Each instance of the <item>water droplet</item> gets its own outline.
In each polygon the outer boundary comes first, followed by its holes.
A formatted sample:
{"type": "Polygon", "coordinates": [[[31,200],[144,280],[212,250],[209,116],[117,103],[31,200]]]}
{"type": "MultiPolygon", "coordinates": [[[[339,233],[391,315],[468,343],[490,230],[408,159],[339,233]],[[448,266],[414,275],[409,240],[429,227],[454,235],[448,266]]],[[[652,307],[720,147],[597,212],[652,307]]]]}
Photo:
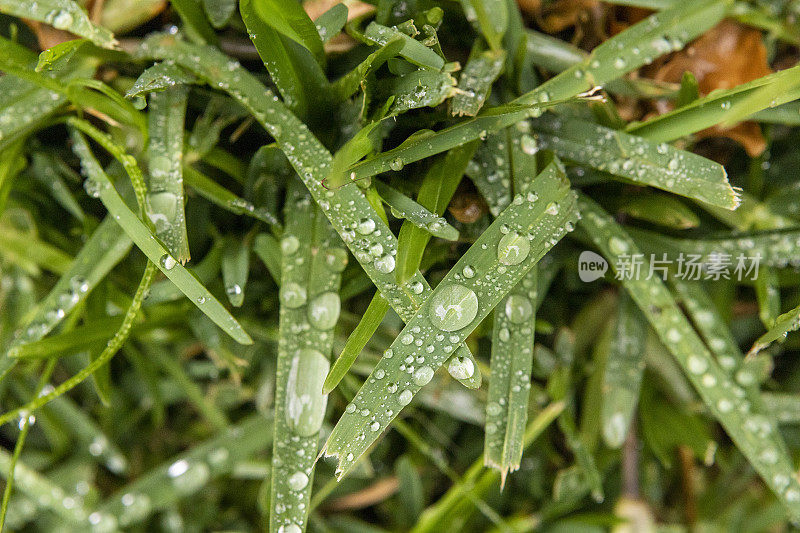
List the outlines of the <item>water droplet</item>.
{"type": "Polygon", "coordinates": [[[69,29],[72,25],[74,21],[73,17],[68,11],[64,10],[60,10],[52,13],[48,16],[48,20],[51,20],[51,23],[56,29],[65,30],[69,29]]]}
{"type": "Polygon", "coordinates": [[[294,282],[289,282],[281,285],[279,297],[282,304],[289,308],[298,308],[306,303],[307,295],[305,288],[294,282]]]}
{"type": "Polygon", "coordinates": [[[300,243],[297,237],[293,235],[288,235],[281,240],[281,250],[283,254],[290,255],[295,253],[299,248],[300,243]]]}
{"type": "Polygon", "coordinates": [[[189,466],[188,461],[182,459],[177,461],[170,465],[168,469],[168,473],[169,477],[174,478],[179,476],[183,474],[188,470],[189,466]]]}
{"type": "Polygon", "coordinates": [[[420,386],[423,386],[430,382],[434,374],[434,370],[428,366],[422,366],[414,372],[413,378],[416,384],[420,386]]]}
{"type": "Polygon", "coordinates": [[[161,256],[159,262],[161,267],[165,270],[171,270],[177,263],[175,259],[169,254],[165,254],[161,256]]]}
{"type": "Polygon", "coordinates": [[[319,295],[311,301],[308,307],[308,318],[311,325],[320,330],[327,330],[334,327],[339,317],[341,307],[340,300],[338,293],[332,292],[327,292],[319,295]]]}
{"type": "Polygon", "coordinates": [[[339,248],[335,248],[327,251],[325,258],[325,263],[332,271],[337,272],[343,271],[347,264],[348,258],[346,250],[339,248]]]}
{"type": "Polygon", "coordinates": [[[605,437],[609,444],[615,446],[619,446],[624,441],[627,431],[627,427],[624,415],[618,412],[612,415],[603,429],[605,437]]]}
{"type": "Polygon", "coordinates": [[[525,154],[532,155],[536,154],[538,151],[538,144],[535,138],[529,135],[523,135],[520,140],[520,145],[522,150],[525,154]]]}
{"type": "Polygon", "coordinates": [[[546,212],[551,215],[556,216],[554,215],[558,215],[560,207],[558,203],[554,202],[551,202],[546,208],[546,212]]]}
{"type": "Polygon", "coordinates": [[[465,265],[462,270],[462,273],[465,278],[470,279],[474,277],[475,273],[475,271],[473,267],[469,265],[465,265]]]}
{"type": "Polygon", "coordinates": [[[374,231],[376,226],[375,221],[370,218],[365,218],[360,221],[356,227],[357,232],[363,235],[368,235],[374,231]]]}
{"type": "Polygon", "coordinates": [[[515,232],[510,232],[502,237],[498,245],[497,252],[499,261],[506,265],[515,265],[520,263],[526,259],[530,250],[530,243],[526,237],[515,232]]]}
{"type": "Polygon", "coordinates": [[[623,69],[626,67],[627,63],[624,58],[620,57],[619,57],[614,60],[614,67],[617,69],[623,69]]]}
{"type": "Polygon", "coordinates": [[[302,529],[298,526],[295,524],[289,524],[287,525],[283,525],[279,527],[278,532],[279,533],[302,533],[302,529]]]}
{"type": "Polygon", "coordinates": [[[610,251],[616,255],[620,255],[625,254],[628,250],[628,245],[625,241],[615,236],[610,238],[608,243],[610,251]]]}
{"type": "Polygon", "coordinates": [[[307,475],[303,472],[297,471],[288,478],[288,484],[291,489],[295,491],[299,491],[304,489],[308,485],[309,479],[307,475]]]}
{"type": "Polygon", "coordinates": [[[506,299],[505,312],[509,320],[514,323],[518,324],[526,322],[530,319],[533,314],[533,308],[529,299],[524,296],[517,294],[513,294],[506,299]]]}
{"type": "Polygon", "coordinates": [[[378,431],[380,428],[380,423],[376,421],[375,421],[370,425],[370,429],[374,432],[378,431]]]}
{"type": "Polygon", "coordinates": [[[695,355],[691,355],[687,360],[687,366],[690,372],[697,375],[701,374],[706,371],[708,367],[707,362],[703,359],[695,355]]]}
{"type": "Polygon", "coordinates": [[[400,403],[400,404],[404,406],[409,404],[413,398],[413,394],[410,390],[406,389],[399,394],[398,399],[400,403]]]}
{"type": "Polygon", "coordinates": [[[380,272],[386,274],[393,272],[395,267],[395,258],[391,255],[387,254],[379,258],[375,259],[373,263],[375,268],[380,272]]]}
{"type": "Polygon", "coordinates": [[[429,317],[434,326],[444,331],[454,331],[464,328],[474,320],[478,311],[478,300],[476,294],[470,289],[461,285],[453,284],[442,288],[433,296],[429,310],[429,317]]]}
{"type": "Polygon", "coordinates": [[[227,287],[226,289],[226,293],[230,296],[236,296],[241,295],[243,291],[242,290],[241,286],[237,284],[233,284],[233,285],[227,287]]]}
{"type": "Polygon", "coordinates": [[[394,171],[400,171],[404,167],[404,163],[402,159],[398,157],[397,157],[390,162],[390,168],[394,171]]]}
{"type": "Polygon", "coordinates": [[[327,403],[327,396],[322,394],[323,385],[330,367],[328,359],[319,351],[307,348],[300,350],[293,356],[287,378],[285,412],[285,420],[290,429],[296,434],[302,436],[309,436],[314,435],[320,430],[327,403]]]}
{"type": "Polygon", "coordinates": [[[458,380],[470,379],[474,374],[475,367],[473,362],[471,359],[464,357],[453,357],[449,360],[448,369],[449,374],[454,378],[458,380]]]}

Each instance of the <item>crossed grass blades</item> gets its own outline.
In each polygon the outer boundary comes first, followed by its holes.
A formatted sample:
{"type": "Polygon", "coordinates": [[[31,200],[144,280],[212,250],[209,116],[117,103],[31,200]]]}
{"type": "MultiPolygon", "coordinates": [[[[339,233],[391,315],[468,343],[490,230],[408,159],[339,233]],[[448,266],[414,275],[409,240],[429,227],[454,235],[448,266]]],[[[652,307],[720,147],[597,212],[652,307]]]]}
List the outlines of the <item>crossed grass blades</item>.
{"type": "MultiPolygon", "coordinates": [[[[103,531],[149,528],[308,530],[528,530],[543,526],[586,527],[627,519],[640,472],[648,471],[646,519],[672,503],[658,495],[675,482],[670,461],[677,447],[714,464],[720,481],[704,480],[704,490],[734,493],[726,478],[744,478],[747,503],[765,513],[715,502],[698,517],[695,500],[685,502],[686,519],[725,529],[757,529],[800,519],[800,485],[781,425],[800,422],[792,380],[772,372],[776,355],[796,349],[798,217],[796,180],[786,177],[767,184],[768,164],[792,168],[778,152],[728,168],[693,151],[691,134],[752,118],[775,127],[764,133],[778,149],[796,136],[800,75],[797,66],[701,97],[690,75],[678,86],[625,76],[677,51],[727,17],[770,33],[776,55],[800,41],[795,29],[758,1],[618,2],[655,11],[587,52],[527,27],[516,3],[502,0],[464,0],[446,6],[380,0],[373,11],[337,3],[312,20],[300,3],[271,0],[174,0],[165,13],[178,26],[149,36],[142,28],[164,2],[105,1],[84,6],[71,0],[0,1],[4,37],[0,37],[0,334],[3,407],[4,438],[14,450],[0,450],[0,472],[5,478],[0,524],[11,529],[103,531]],[[707,265],[743,249],[762,260],[757,278],[706,285],[674,277],[576,285],[573,259],[588,245],[608,257],[651,251],[673,261],[688,253],[707,265]],[[621,119],[618,102],[670,100],[673,111],[635,122],[621,119]],[[378,523],[368,524],[342,511],[382,493],[378,523]],[[458,443],[468,460],[442,458],[443,443],[458,443]],[[447,215],[447,207],[467,200],[470,215],[447,215]],[[523,487],[509,473],[525,468],[531,483],[523,487]],[[744,317],[727,313],[735,302],[747,310],[744,317]],[[389,429],[392,448],[376,444],[389,429]],[[34,47],[57,36],[37,57],[34,47]],[[450,56],[462,50],[463,68],[450,56]]],[[[685,460],[683,475],[698,483],[685,460]]]]}

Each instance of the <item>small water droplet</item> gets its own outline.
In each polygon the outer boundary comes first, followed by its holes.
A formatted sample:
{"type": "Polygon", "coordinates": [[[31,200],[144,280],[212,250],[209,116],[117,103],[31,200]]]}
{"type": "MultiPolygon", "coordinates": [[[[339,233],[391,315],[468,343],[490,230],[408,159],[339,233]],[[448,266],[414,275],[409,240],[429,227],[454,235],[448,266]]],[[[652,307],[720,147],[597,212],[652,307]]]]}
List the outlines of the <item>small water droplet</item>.
{"type": "Polygon", "coordinates": [[[410,390],[406,389],[399,394],[398,399],[401,405],[408,405],[411,401],[413,397],[413,393],[410,390]]]}
{"type": "Polygon", "coordinates": [[[428,366],[422,366],[415,371],[413,378],[416,384],[420,386],[423,386],[430,382],[434,374],[434,370],[428,366]]]}
{"type": "Polygon", "coordinates": [[[279,294],[280,300],[282,304],[289,308],[298,308],[306,303],[307,293],[305,288],[294,282],[287,282],[281,286],[279,294]]]}
{"type": "Polygon", "coordinates": [[[281,250],[283,254],[290,255],[295,253],[299,248],[300,243],[297,237],[293,235],[288,235],[281,240],[281,250]]]}
{"type": "Polygon", "coordinates": [[[404,164],[403,160],[399,157],[397,157],[390,162],[390,168],[394,171],[399,171],[403,169],[404,165],[404,164]]]}
{"type": "Polygon", "coordinates": [[[505,308],[506,315],[511,322],[518,324],[528,322],[533,314],[533,307],[530,301],[527,297],[517,294],[513,294],[507,298],[505,308]]]}
{"type": "Polygon", "coordinates": [[[177,263],[175,259],[169,254],[165,254],[161,256],[159,262],[161,267],[165,270],[171,270],[177,263]]]}
{"type": "Polygon", "coordinates": [[[526,237],[515,232],[509,232],[500,239],[497,250],[498,258],[500,262],[506,265],[515,265],[524,261],[528,256],[530,249],[530,243],[526,237]]]}
{"type": "Polygon", "coordinates": [[[290,476],[288,480],[288,484],[291,489],[295,491],[299,491],[304,489],[308,485],[309,479],[307,475],[303,472],[297,471],[290,476]]]}
{"type": "Polygon", "coordinates": [[[395,260],[393,256],[389,254],[386,254],[374,260],[373,264],[376,269],[381,273],[388,274],[394,271],[395,267],[395,260]]]}

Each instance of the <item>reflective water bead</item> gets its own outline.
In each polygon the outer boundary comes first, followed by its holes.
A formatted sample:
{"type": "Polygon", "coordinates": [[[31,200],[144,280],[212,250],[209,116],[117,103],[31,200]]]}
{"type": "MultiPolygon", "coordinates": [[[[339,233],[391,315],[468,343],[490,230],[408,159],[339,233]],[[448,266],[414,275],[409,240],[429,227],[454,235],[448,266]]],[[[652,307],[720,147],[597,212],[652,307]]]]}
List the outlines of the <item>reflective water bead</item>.
{"type": "Polygon", "coordinates": [[[524,261],[528,256],[530,249],[530,243],[526,237],[515,232],[510,232],[503,236],[500,241],[497,248],[498,260],[505,265],[515,265],[524,261]]]}
{"type": "Polygon", "coordinates": [[[476,294],[470,289],[461,285],[453,284],[441,288],[432,298],[429,310],[429,317],[434,326],[444,331],[455,331],[466,327],[477,316],[478,308],[478,300],[476,294]]]}

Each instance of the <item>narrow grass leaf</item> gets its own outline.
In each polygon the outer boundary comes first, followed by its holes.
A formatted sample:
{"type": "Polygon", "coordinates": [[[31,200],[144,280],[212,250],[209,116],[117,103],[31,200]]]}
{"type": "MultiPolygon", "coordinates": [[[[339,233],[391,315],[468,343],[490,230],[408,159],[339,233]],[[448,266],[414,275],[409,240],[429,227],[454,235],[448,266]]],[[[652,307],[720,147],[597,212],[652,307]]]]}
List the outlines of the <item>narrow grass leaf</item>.
{"type": "Polygon", "coordinates": [[[280,245],[275,237],[266,233],[260,233],[255,238],[253,244],[253,252],[262,260],[276,284],[280,287],[281,281],[281,260],[282,254],[280,245]]]}
{"type": "Polygon", "coordinates": [[[42,184],[59,204],[79,221],[83,221],[85,216],[81,207],[75,198],[62,177],[55,159],[40,152],[36,152],[31,155],[31,172],[34,178],[42,184]]]}
{"type": "Polygon", "coordinates": [[[425,301],[384,355],[335,427],[325,446],[325,453],[338,459],[337,476],[342,478],[405,405],[410,403],[415,393],[431,380],[435,371],[450,357],[451,353],[552,246],[569,231],[576,217],[574,196],[555,164],[537,178],[527,195],[518,195],[512,203],[476,241],[425,301]]]}
{"type": "Polygon", "coordinates": [[[432,212],[393,188],[380,181],[376,181],[374,185],[383,200],[391,209],[392,215],[405,220],[436,237],[451,241],[458,240],[459,232],[442,217],[432,212]]]}
{"type": "Polygon", "coordinates": [[[39,267],[58,274],[63,274],[69,267],[71,260],[70,256],[58,248],[28,233],[23,233],[6,224],[0,223],[0,250],[10,262],[22,265],[31,265],[34,270],[39,267]]]}
{"type": "Polygon", "coordinates": [[[21,2],[17,0],[0,0],[0,12],[17,17],[35,20],[48,24],[59,30],[64,30],[88,39],[97,45],[104,48],[116,48],[117,42],[112,33],[103,27],[93,24],[85,10],[77,3],[71,0],[40,0],[29,2],[21,2]]]}
{"type": "Polygon", "coordinates": [[[758,338],[748,352],[748,357],[751,357],[767,347],[772,343],[786,338],[788,333],[800,329],[800,306],[780,315],[776,318],[773,326],[765,333],[758,338]]]}
{"type": "Polygon", "coordinates": [[[455,116],[476,116],[483,106],[492,86],[500,74],[505,63],[505,53],[501,51],[484,51],[469,58],[461,74],[458,84],[458,92],[450,101],[450,113],[455,116]]]}
{"type": "Polygon", "coordinates": [[[313,21],[322,42],[326,43],[341,32],[347,22],[349,11],[347,5],[343,3],[338,3],[323,13],[313,21]]]}
{"type": "Polygon", "coordinates": [[[509,140],[506,130],[502,130],[495,133],[488,135],[486,139],[478,148],[473,159],[467,167],[466,172],[486,201],[492,215],[497,216],[510,204],[512,197],[511,179],[512,174],[509,140]]]}
{"type": "Polygon", "coordinates": [[[780,313],[781,300],[780,295],[780,288],[777,271],[771,267],[766,266],[761,268],[755,281],[755,290],[759,307],[759,316],[763,324],[768,328],[773,326],[780,313]]]}
{"type": "MultiPolygon", "coordinates": [[[[739,449],[795,519],[800,517],[800,484],[793,474],[794,469],[790,458],[775,447],[774,441],[779,438],[777,428],[761,410],[760,406],[748,401],[745,389],[738,385],[719,365],[681,312],[668,290],[658,278],[644,279],[623,279],[623,285],[682,368],[709,410],[722,425],[739,449]]],[[[638,253],[634,241],[600,208],[583,195],[578,202],[583,216],[581,224],[589,233],[593,242],[607,258],[615,257],[619,253],[638,253]]]]}
{"type": "Polygon", "coordinates": [[[495,309],[492,339],[491,370],[486,411],[484,457],[484,464],[500,471],[502,486],[505,482],[506,475],[519,469],[523,448],[523,437],[527,423],[531,373],[533,357],[537,271],[535,266],[508,294],[495,309]]]}
{"type": "Polygon", "coordinates": [[[376,292],[372,300],[363,314],[361,319],[348,338],[345,346],[327,376],[323,385],[323,393],[328,394],[334,390],[342,379],[346,375],[358,356],[363,350],[378,328],[389,309],[389,305],[380,292],[376,292]]]}
{"type": "Polygon", "coordinates": [[[639,137],[630,135],[598,125],[574,119],[545,115],[532,121],[540,147],[553,150],[561,157],[625,178],[639,184],[647,185],[713,205],[734,210],[738,205],[738,195],[729,183],[723,166],[693,153],[677,149],[667,144],[653,144],[639,137]]]}
{"type": "MultiPolygon", "coordinates": [[[[390,59],[399,55],[403,47],[404,43],[403,39],[399,37],[394,37],[376,51],[371,54],[365,59],[355,68],[335,81],[331,85],[331,91],[334,101],[343,101],[355,94],[363,85],[368,75],[378,69],[390,59]]],[[[338,4],[340,7],[344,4],[338,4]]]]}
{"type": "Polygon", "coordinates": [[[248,216],[271,225],[281,226],[275,215],[269,209],[257,207],[251,202],[240,197],[233,193],[193,167],[189,166],[184,166],[183,180],[187,186],[212,203],[222,208],[238,215],[248,216]]]}
{"type": "Polygon", "coordinates": [[[156,236],[165,244],[171,255],[183,264],[190,259],[184,204],[185,200],[183,182],[183,134],[188,92],[186,86],[177,86],[150,94],[148,120],[149,126],[148,167],[147,215],[154,226],[156,236]]]}
{"type": "Polygon", "coordinates": [[[619,211],[631,217],[667,228],[683,230],[700,226],[700,218],[680,200],[670,195],[654,193],[656,194],[641,194],[628,199],[620,206],[619,211]]]}
{"type": "Polygon", "coordinates": [[[126,98],[132,98],[145,95],[152,92],[165,90],[171,87],[184,84],[189,85],[197,81],[196,77],[168,60],[149,67],[143,72],[139,76],[126,94],[126,98]]]}
{"type": "Polygon", "coordinates": [[[230,238],[226,239],[222,254],[222,262],[221,267],[223,282],[227,298],[233,306],[239,307],[243,304],[244,298],[244,290],[247,282],[249,271],[249,243],[245,241],[230,238]]]}
{"type": "Polygon", "coordinates": [[[431,69],[437,71],[441,70],[444,65],[444,59],[434,51],[415,39],[397,29],[384,26],[375,22],[371,22],[364,31],[363,38],[366,42],[378,46],[386,46],[391,40],[399,38],[402,39],[403,45],[399,52],[399,54],[410,62],[424,69],[431,69]]]}
{"type": "Polygon", "coordinates": [[[199,2],[195,0],[174,0],[170,3],[182,20],[184,24],[183,28],[189,38],[196,42],[204,44],[216,44],[218,41],[216,34],[207,19],[199,2]]]}
{"type": "Polygon", "coordinates": [[[285,209],[286,228],[282,240],[279,341],[275,401],[275,427],[273,451],[273,468],[270,505],[270,531],[277,532],[289,530],[302,531],[306,528],[309,504],[320,431],[327,403],[327,395],[323,393],[323,384],[330,367],[329,359],[333,341],[333,331],[340,313],[339,285],[341,273],[346,263],[344,250],[337,247],[338,237],[300,182],[294,179],[289,187],[285,209]]]}
{"type": "Polygon", "coordinates": [[[110,179],[94,157],[89,146],[83,137],[76,132],[73,136],[75,150],[81,161],[88,178],[86,187],[99,198],[140,250],[204,313],[217,325],[241,344],[251,344],[252,340],[236,320],[202,284],[172,256],[164,246],[157,241],[139,217],[131,211],[117,192],[110,179]]]}
{"type": "Polygon", "coordinates": [[[647,325],[627,293],[620,293],[615,325],[604,373],[601,415],[601,424],[603,439],[610,448],[618,448],[622,445],[627,435],[638,401],[640,388],[645,365],[644,356],[647,325]]]}

